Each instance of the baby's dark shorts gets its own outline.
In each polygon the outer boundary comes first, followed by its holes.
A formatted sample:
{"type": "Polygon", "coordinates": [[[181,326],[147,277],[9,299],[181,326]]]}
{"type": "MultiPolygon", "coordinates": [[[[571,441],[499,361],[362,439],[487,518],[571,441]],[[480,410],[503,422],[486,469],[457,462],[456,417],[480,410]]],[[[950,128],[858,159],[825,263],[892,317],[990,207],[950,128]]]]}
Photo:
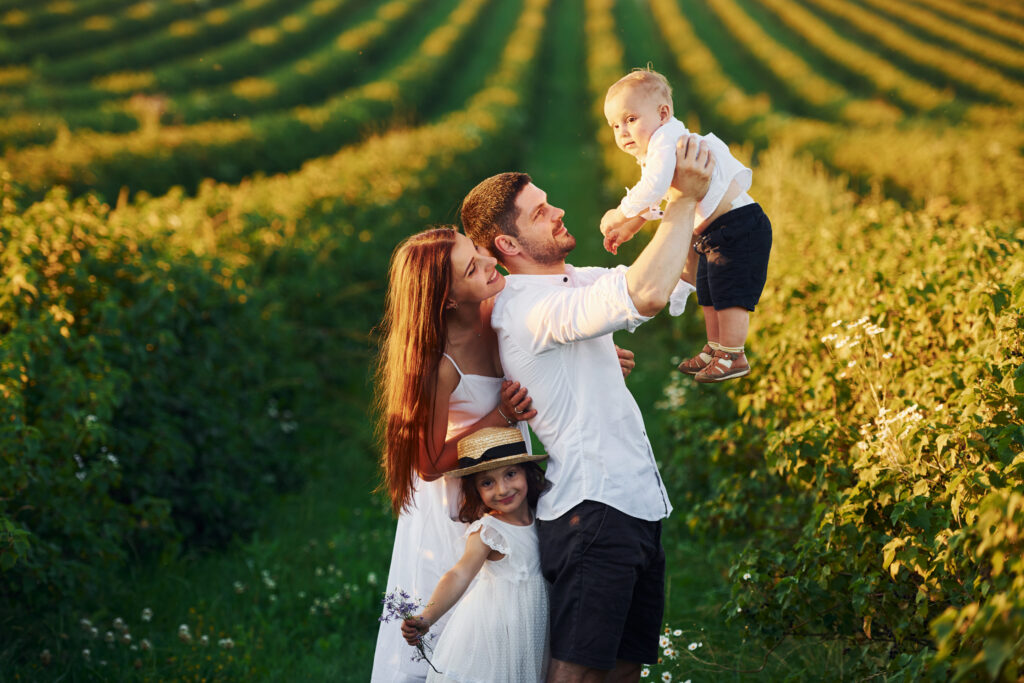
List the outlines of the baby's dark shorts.
{"type": "Polygon", "coordinates": [[[712,306],[716,311],[739,306],[753,312],[765,285],[772,240],[772,230],[770,222],[760,205],[755,203],[732,210],[716,218],[697,239],[693,248],[701,255],[695,283],[699,306],[712,306]]]}
{"type": "Polygon", "coordinates": [[[605,504],[588,500],[580,503],[555,520],[538,520],[541,570],[550,587],[550,638],[552,658],[597,669],[611,670],[619,660],[636,663],[653,663],[657,661],[665,600],[665,556],[661,543],[661,521],[647,521],[635,518],[605,504]]]}

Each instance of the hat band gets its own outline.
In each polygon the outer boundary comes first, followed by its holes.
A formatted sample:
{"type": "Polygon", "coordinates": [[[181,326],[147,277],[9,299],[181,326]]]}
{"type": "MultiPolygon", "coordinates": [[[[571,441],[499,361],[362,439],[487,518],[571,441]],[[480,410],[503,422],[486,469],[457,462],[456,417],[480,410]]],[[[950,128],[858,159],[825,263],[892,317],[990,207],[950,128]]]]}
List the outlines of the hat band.
{"type": "Polygon", "coordinates": [[[519,441],[511,443],[499,445],[488,448],[476,458],[464,457],[459,457],[458,462],[459,468],[465,468],[501,458],[527,453],[525,441],[519,441]]]}

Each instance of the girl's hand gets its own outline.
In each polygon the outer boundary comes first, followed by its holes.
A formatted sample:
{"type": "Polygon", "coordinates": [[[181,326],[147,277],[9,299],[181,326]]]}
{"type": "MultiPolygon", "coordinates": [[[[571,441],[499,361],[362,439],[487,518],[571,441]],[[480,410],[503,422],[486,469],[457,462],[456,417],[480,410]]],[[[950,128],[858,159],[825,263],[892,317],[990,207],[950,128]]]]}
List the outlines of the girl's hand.
{"type": "Polygon", "coordinates": [[[502,385],[500,396],[500,409],[502,414],[515,421],[531,420],[538,412],[532,408],[532,400],[529,396],[526,388],[521,386],[518,382],[513,382],[505,380],[502,385]]]}
{"type": "Polygon", "coordinates": [[[427,621],[420,616],[413,616],[404,620],[401,627],[402,634],[404,638],[410,646],[414,646],[418,645],[423,635],[429,631],[429,625],[427,621]]]}

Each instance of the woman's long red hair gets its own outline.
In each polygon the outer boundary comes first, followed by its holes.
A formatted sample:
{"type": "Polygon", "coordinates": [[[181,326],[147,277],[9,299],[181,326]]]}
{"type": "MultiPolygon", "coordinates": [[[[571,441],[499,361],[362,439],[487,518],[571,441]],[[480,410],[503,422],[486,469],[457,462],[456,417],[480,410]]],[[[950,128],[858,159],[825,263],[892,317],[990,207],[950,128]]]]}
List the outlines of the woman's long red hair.
{"type": "Polygon", "coordinates": [[[447,337],[446,303],[448,299],[451,279],[451,254],[456,234],[453,227],[439,227],[408,236],[395,250],[391,259],[376,377],[377,430],[382,446],[381,464],[383,476],[382,488],[387,489],[396,516],[410,504],[412,493],[412,478],[421,444],[425,442],[428,456],[437,457],[441,454],[430,454],[432,440],[429,433],[437,385],[437,371],[447,337]]]}

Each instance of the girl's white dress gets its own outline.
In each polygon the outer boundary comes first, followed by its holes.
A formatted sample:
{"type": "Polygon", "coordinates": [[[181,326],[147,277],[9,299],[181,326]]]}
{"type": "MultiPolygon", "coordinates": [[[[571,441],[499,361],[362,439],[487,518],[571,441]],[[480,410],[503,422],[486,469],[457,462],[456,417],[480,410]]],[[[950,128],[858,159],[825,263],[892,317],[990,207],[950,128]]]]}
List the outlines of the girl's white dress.
{"type": "Polygon", "coordinates": [[[487,515],[469,526],[466,536],[480,529],[482,542],[506,556],[499,561],[485,561],[474,583],[454,609],[431,659],[440,673],[429,670],[427,683],[537,683],[544,680],[548,663],[548,587],[541,574],[535,521],[525,527],[502,522],[500,518],[487,515]]]}
{"type": "MultiPolygon", "coordinates": [[[[399,516],[386,588],[389,593],[399,588],[426,603],[443,574],[457,562],[465,548],[464,534],[468,525],[457,521],[461,495],[460,482],[443,477],[429,482],[421,480],[414,475],[414,491],[410,507],[399,516]]],[[[371,679],[372,683],[411,683],[424,681],[429,667],[424,661],[412,661],[417,651],[402,639],[399,622],[392,621],[379,627],[371,679]]],[[[460,381],[450,398],[446,440],[452,438],[493,410],[498,403],[503,378],[464,374],[449,356],[460,376],[460,381]]],[[[440,635],[452,611],[431,628],[431,632],[440,635]]],[[[529,447],[530,442],[525,423],[520,422],[529,447]]]]}

